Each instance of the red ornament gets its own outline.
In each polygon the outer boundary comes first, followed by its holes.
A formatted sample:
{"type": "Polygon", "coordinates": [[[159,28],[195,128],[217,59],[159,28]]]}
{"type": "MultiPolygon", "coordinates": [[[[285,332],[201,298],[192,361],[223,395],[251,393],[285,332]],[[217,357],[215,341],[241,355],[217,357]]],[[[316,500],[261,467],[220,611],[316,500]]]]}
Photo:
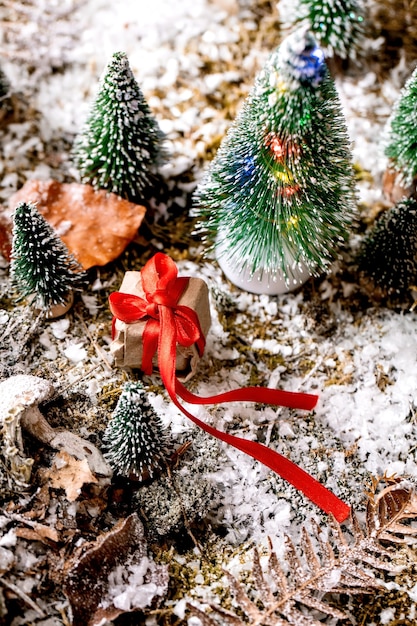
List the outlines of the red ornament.
{"type": "Polygon", "coordinates": [[[276,132],[270,131],[265,138],[265,145],[268,149],[275,160],[282,163],[288,158],[299,158],[301,154],[301,149],[299,145],[286,138],[281,138],[276,132]]]}
{"type": "Polygon", "coordinates": [[[300,186],[296,185],[292,185],[294,186],[288,186],[279,188],[278,190],[278,194],[284,197],[289,198],[291,197],[300,191],[300,186]]]}

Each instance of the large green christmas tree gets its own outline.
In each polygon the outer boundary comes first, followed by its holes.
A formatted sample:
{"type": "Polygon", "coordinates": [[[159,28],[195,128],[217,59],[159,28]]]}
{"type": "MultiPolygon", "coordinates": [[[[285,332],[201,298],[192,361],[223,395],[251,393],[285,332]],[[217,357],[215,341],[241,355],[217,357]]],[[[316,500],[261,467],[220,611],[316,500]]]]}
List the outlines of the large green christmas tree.
{"type": "Polygon", "coordinates": [[[384,295],[397,294],[405,295],[410,293],[410,288],[417,288],[417,200],[413,198],[405,198],[394,206],[382,213],[364,239],[358,254],[358,269],[373,285],[379,288],[384,295]]]}
{"type": "Polygon", "coordinates": [[[296,20],[307,24],[327,56],[337,55],[343,59],[356,56],[356,51],[363,34],[365,10],[364,2],[360,0],[298,0],[299,3],[291,1],[292,13],[296,20]]]}
{"type": "Polygon", "coordinates": [[[135,79],[125,53],[116,52],[102,75],[99,90],[84,127],[74,142],[73,153],[74,162],[80,174],[82,182],[91,184],[98,189],[105,189],[133,202],[139,202],[149,195],[155,182],[155,172],[165,159],[163,144],[164,136],[152,114],[140,88],[135,79]]]}
{"type": "Polygon", "coordinates": [[[22,202],[16,207],[13,217],[13,233],[10,272],[13,284],[19,294],[18,301],[28,298],[35,307],[47,311],[54,305],[65,305],[74,288],[79,288],[85,277],[81,267],[74,257],[70,254],[65,245],[47,221],[38,211],[34,204],[22,202]]]}
{"type": "MultiPolygon", "coordinates": [[[[200,218],[195,231],[216,250],[220,264],[229,276],[247,273],[253,279],[276,281],[282,276],[288,288],[293,288],[305,279],[305,273],[317,274],[328,268],[343,241],[347,239],[355,205],[355,185],[347,131],[334,83],[328,72],[323,54],[311,34],[302,29],[287,37],[273,54],[257,78],[252,90],[236,120],[229,130],[196,193],[193,214],[200,218]]],[[[247,290],[257,291],[256,284],[247,290]]]]}
{"type": "Polygon", "coordinates": [[[385,154],[390,158],[390,164],[396,171],[400,173],[406,185],[410,185],[417,177],[417,66],[409,78],[401,92],[394,106],[392,114],[388,121],[385,154]]]}
{"type": "Polygon", "coordinates": [[[127,382],[124,386],[111,420],[106,429],[103,439],[106,448],[105,457],[116,474],[130,478],[137,479],[152,475],[155,468],[168,456],[168,440],[161,420],[148,400],[146,391],[141,382],[127,382]]]}

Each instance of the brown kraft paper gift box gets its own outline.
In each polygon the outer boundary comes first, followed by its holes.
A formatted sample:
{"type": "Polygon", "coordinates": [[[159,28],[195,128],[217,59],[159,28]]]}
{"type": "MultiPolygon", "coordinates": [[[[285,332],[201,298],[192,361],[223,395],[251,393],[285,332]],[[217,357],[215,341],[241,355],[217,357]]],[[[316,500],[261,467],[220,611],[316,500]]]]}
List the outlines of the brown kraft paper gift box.
{"type": "MultiPolygon", "coordinates": [[[[137,322],[128,324],[118,319],[115,320],[114,337],[109,349],[113,355],[115,365],[119,367],[137,369],[141,368],[143,348],[142,337],[146,322],[146,318],[137,322]]],[[[208,289],[203,279],[191,277],[186,288],[180,298],[178,304],[193,309],[197,315],[205,338],[211,325],[208,289]]],[[[176,361],[176,372],[179,379],[185,382],[195,374],[200,356],[195,344],[189,347],[177,346],[176,361]]],[[[141,281],[141,273],[137,271],[127,271],[120,287],[120,292],[144,298],[141,281]]],[[[157,370],[157,355],[154,356],[153,365],[157,370]]]]}

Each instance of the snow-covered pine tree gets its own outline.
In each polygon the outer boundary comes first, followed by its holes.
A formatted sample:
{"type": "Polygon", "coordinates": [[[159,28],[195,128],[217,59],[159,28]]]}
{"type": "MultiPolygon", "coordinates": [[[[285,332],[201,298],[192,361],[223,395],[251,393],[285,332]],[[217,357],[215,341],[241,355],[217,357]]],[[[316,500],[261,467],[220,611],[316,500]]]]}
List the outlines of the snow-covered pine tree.
{"type": "Polygon", "coordinates": [[[85,278],[85,274],[79,264],[47,221],[38,211],[34,204],[22,202],[16,207],[13,216],[12,246],[10,272],[12,283],[19,294],[18,301],[28,298],[31,304],[42,310],[47,311],[55,305],[65,305],[72,293],[74,288],[80,287],[85,278]]]}
{"type": "Polygon", "coordinates": [[[407,81],[401,92],[399,97],[394,105],[392,113],[387,123],[385,153],[390,160],[390,167],[399,173],[405,185],[411,185],[417,178],[417,66],[407,81]]]}
{"type": "Polygon", "coordinates": [[[248,291],[278,293],[297,287],[309,276],[326,270],[336,255],[341,243],[348,238],[350,225],[355,209],[355,183],[346,125],[337,93],[325,63],[324,56],[311,34],[302,28],[285,39],[274,53],[256,79],[255,85],[223,141],[204,178],[196,189],[193,214],[198,217],[196,232],[215,249],[219,263],[227,276],[236,284],[248,291]]]}
{"type": "Polygon", "coordinates": [[[364,24],[366,12],[364,0],[294,0],[282,0],[278,3],[281,19],[289,27],[297,23],[305,25],[314,35],[327,57],[337,56],[343,59],[356,57],[357,51],[364,34],[364,24]]]}
{"type": "Polygon", "coordinates": [[[409,293],[411,287],[417,287],[417,200],[413,198],[405,198],[382,213],[364,239],[358,255],[358,269],[372,284],[380,289],[384,295],[409,293]]]}
{"type": "Polygon", "coordinates": [[[162,422],[147,397],[147,392],[141,382],[127,382],[124,386],[111,419],[104,433],[103,440],[106,449],[104,456],[113,470],[118,475],[134,479],[140,479],[144,476],[152,476],[154,469],[162,463],[167,456],[169,447],[167,435],[164,430],[162,422]]]}
{"type": "Polygon", "coordinates": [[[131,70],[127,56],[122,52],[116,52],[103,73],[97,95],[84,126],[75,140],[73,148],[73,159],[83,183],[89,183],[97,189],[103,189],[115,193],[131,202],[139,202],[151,194],[157,168],[165,161],[166,155],[163,146],[164,136],[157,123],[131,70]]]}
{"type": "Polygon", "coordinates": [[[343,59],[356,56],[357,50],[364,33],[363,27],[365,14],[365,5],[363,1],[359,0],[300,0],[300,10],[305,16],[310,28],[327,55],[331,56],[336,55],[343,59]]]}

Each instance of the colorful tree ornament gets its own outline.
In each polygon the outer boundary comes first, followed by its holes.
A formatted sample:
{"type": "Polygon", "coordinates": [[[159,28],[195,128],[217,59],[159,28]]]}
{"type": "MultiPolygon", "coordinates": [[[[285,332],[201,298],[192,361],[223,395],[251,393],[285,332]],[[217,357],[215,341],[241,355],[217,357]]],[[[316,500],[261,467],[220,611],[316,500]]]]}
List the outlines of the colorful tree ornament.
{"type": "Polygon", "coordinates": [[[356,204],[354,176],[345,121],[333,81],[328,73],[323,54],[311,34],[302,28],[286,38],[274,53],[256,79],[255,85],[223,141],[206,174],[195,192],[193,214],[198,217],[196,233],[215,250],[219,264],[228,278],[238,286],[256,293],[280,293],[295,288],[311,276],[326,270],[336,255],[341,243],[347,239],[356,204]]]}
{"type": "Polygon", "coordinates": [[[314,35],[326,56],[331,57],[336,55],[343,59],[356,57],[357,51],[361,40],[364,34],[365,4],[363,0],[299,0],[295,2],[291,0],[281,0],[279,7],[282,19],[290,25],[296,23],[305,25],[314,35]]]}
{"type": "Polygon", "coordinates": [[[385,153],[390,160],[390,164],[391,168],[398,172],[406,185],[411,185],[417,177],[417,67],[416,67],[403,88],[394,106],[390,119],[388,120],[385,153]]]}
{"type": "MultiPolygon", "coordinates": [[[[34,204],[22,202],[16,207],[13,217],[12,246],[10,272],[13,285],[19,293],[18,302],[26,298],[37,308],[50,313],[53,307],[66,307],[71,301],[74,288],[78,288],[85,279],[85,274],[77,261],[69,252],[65,245],[47,221],[38,211],[34,204]]],[[[59,308],[55,315],[66,310],[59,308]]]]}
{"type": "Polygon", "coordinates": [[[116,474],[136,480],[151,476],[156,467],[168,456],[168,439],[163,427],[162,422],[147,398],[147,392],[141,382],[127,382],[124,386],[111,420],[106,428],[103,439],[106,450],[104,456],[116,474]]]}
{"type": "Polygon", "coordinates": [[[131,70],[126,53],[116,52],[102,75],[98,92],[84,127],[74,142],[73,158],[83,183],[89,183],[97,189],[103,189],[113,192],[130,201],[138,203],[151,194],[157,169],[164,161],[166,156],[163,147],[164,136],[152,114],[131,70]]]}
{"type": "Polygon", "coordinates": [[[359,272],[372,281],[372,287],[377,287],[384,295],[395,294],[404,294],[417,287],[417,200],[413,198],[405,198],[391,208],[382,213],[364,239],[358,255],[358,266],[359,272]]]}

